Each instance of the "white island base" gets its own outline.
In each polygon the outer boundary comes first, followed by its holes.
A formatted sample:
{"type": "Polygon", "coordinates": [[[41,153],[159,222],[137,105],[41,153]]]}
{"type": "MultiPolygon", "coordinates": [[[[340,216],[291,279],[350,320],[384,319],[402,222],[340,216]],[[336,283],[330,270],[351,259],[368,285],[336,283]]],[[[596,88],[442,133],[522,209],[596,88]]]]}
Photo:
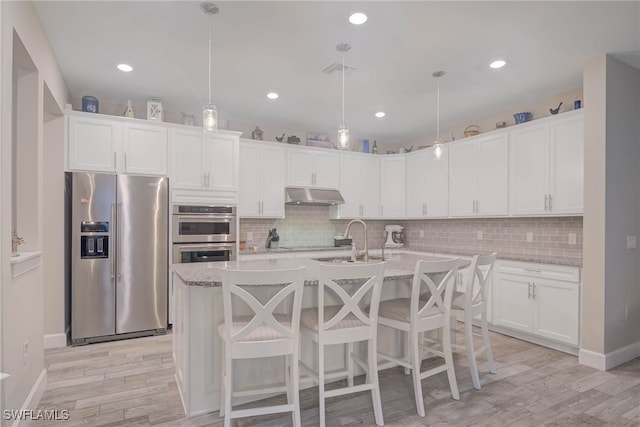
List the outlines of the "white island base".
{"type": "MultiPolygon", "coordinates": [[[[176,379],[186,415],[190,416],[219,410],[220,403],[220,393],[222,385],[221,366],[223,359],[221,340],[217,333],[217,326],[224,322],[222,290],[221,286],[196,286],[186,285],[175,272],[173,276],[174,292],[174,303],[173,348],[176,370],[176,379]]],[[[235,390],[245,387],[279,385],[284,383],[284,358],[265,358],[239,362],[234,371],[235,390]]],[[[385,328],[379,328],[378,349],[391,355],[400,355],[403,344],[402,337],[385,328]]],[[[408,296],[411,279],[384,280],[382,295],[382,300],[408,296]]],[[[335,346],[335,351],[327,352],[326,361],[327,370],[340,369],[344,368],[344,346],[335,346]]],[[[302,340],[301,359],[307,366],[316,367],[317,362],[315,355],[317,351],[313,343],[302,340]]],[[[303,308],[317,306],[317,286],[305,286],[303,301],[303,308]]],[[[313,382],[302,379],[300,389],[314,386],[313,382]]],[[[242,399],[234,399],[234,404],[241,403],[242,399]]]]}

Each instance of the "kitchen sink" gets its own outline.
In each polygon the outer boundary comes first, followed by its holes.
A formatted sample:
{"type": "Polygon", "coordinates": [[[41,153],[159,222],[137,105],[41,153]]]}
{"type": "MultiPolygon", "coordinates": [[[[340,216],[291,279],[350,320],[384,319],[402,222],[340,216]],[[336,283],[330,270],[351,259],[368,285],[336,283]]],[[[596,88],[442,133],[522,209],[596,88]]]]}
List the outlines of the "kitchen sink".
{"type": "MultiPolygon", "coordinates": [[[[364,263],[363,260],[352,261],[350,256],[344,256],[342,257],[333,257],[315,258],[311,259],[321,262],[328,263],[364,263]]],[[[369,261],[380,261],[382,257],[373,256],[369,256],[369,261]]]]}

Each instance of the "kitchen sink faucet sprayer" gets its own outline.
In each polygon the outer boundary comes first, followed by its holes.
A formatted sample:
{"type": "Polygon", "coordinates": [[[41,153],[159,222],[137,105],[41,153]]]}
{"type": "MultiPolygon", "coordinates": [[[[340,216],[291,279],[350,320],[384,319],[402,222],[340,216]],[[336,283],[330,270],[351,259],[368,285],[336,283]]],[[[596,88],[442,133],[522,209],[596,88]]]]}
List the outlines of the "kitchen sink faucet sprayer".
{"type": "Polygon", "coordinates": [[[367,226],[365,222],[359,219],[354,219],[348,223],[347,227],[344,234],[344,239],[348,238],[352,224],[357,223],[363,224],[364,232],[364,249],[361,251],[356,251],[357,256],[363,256],[363,260],[368,263],[368,237],[367,226]]]}

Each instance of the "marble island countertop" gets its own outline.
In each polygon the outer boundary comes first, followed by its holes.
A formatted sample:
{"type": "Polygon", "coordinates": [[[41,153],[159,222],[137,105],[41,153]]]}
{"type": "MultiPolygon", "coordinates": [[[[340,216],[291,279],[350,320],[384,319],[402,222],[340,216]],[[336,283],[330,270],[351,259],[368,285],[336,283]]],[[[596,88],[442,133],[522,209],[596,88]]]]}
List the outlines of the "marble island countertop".
{"type": "MultiPolygon", "coordinates": [[[[172,269],[187,286],[221,286],[221,272],[222,268],[245,270],[271,270],[297,268],[302,266],[306,267],[305,285],[318,285],[318,268],[323,262],[310,258],[278,258],[280,259],[234,261],[214,263],[173,264],[172,269]]],[[[418,260],[442,260],[447,258],[443,256],[435,256],[424,254],[416,254],[399,253],[385,256],[386,265],[385,270],[385,280],[395,280],[412,278],[415,265],[418,260]]],[[[379,262],[374,259],[369,262],[379,262]]]]}

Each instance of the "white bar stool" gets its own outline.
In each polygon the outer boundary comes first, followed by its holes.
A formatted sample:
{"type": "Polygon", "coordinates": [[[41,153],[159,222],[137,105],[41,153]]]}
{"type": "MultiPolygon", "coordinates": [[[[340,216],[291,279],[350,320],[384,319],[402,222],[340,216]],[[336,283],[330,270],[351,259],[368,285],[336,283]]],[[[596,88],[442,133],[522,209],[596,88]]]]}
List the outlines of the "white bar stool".
{"type": "Polygon", "coordinates": [[[465,292],[455,292],[452,304],[452,315],[456,320],[464,322],[464,345],[455,345],[456,349],[463,348],[467,353],[468,362],[474,388],[481,389],[476,357],[486,351],[490,373],[496,374],[496,370],[488,332],[487,309],[487,298],[494,264],[497,256],[496,252],[492,254],[483,256],[477,255],[472,258],[464,284],[465,292]],[[473,320],[475,316],[480,316],[481,334],[473,333],[473,320]],[[483,343],[479,348],[475,349],[474,337],[482,338],[483,343]]]}
{"type": "Polygon", "coordinates": [[[319,269],[318,308],[302,309],[301,322],[302,333],[318,344],[318,368],[317,375],[312,369],[301,362],[301,365],[319,386],[319,406],[320,426],[325,427],[325,399],[336,396],[370,390],[372,394],[375,421],[378,426],[384,425],[377,367],[377,318],[382,284],[384,276],[384,263],[348,265],[321,265],[319,269]],[[345,371],[327,373],[325,369],[325,345],[347,344],[346,365],[347,387],[325,391],[325,380],[345,377],[345,371]],[[367,364],[353,353],[353,342],[368,341],[367,364]],[[354,386],[354,362],[366,372],[365,383],[354,386]],[[343,288],[351,283],[362,283],[352,296],[343,288]]]}
{"type": "Polygon", "coordinates": [[[451,330],[451,306],[459,258],[444,261],[417,261],[413,278],[410,298],[401,298],[384,301],[380,304],[378,324],[406,333],[408,340],[402,359],[379,352],[380,360],[388,360],[410,369],[412,373],[417,412],[421,418],[425,416],[424,403],[421,380],[446,370],[453,399],[460,400],[452,357],[451,330]],[[444,364],[429,369],[421,373],[421,365],[423,353],[444,357],[444,364]],[[421,340],[423,333],[429,331],[442,331],[442,351],[439,342],[432,343],[429,339],[421,340]],[[422,283],[426,284],[428,293],[421,294],[422,283]],[[433,277],[441,277],[437,284],[433,277]]]}
{"type": "Polygon", "coordinates": [[[217,328],[224,346],[223,385],[221,396],[220,415],[225,417],[223,426],[230,427],[232,418],[237,418],[285,412],[292,412],[293,426],[301,426],[299,400],[299,370],[298,366],[299,348],[299,325],[304,281],[305,267],[295,269],[263,271],[249,271],[223,270],[222,277],[224,312],[224,323],[217,328]],[[271,357],[284,356],[288,359],[285,380],[286,386],[279,388],[272,387],[238,392],[233,392],[233,360],[271,357]],[[235,410],[232,403],[233,397],[261,395],[285,390],[287,394],[287,404],[235,410]],[[256,290],[266,285],[281,287],[264,305],[255,296],[256,290]],[[250,314],[242,312],[235,306],[248,306],[250,314]],[[278,307],[289,305],[284,314],[279,312],[278,307]]]}

